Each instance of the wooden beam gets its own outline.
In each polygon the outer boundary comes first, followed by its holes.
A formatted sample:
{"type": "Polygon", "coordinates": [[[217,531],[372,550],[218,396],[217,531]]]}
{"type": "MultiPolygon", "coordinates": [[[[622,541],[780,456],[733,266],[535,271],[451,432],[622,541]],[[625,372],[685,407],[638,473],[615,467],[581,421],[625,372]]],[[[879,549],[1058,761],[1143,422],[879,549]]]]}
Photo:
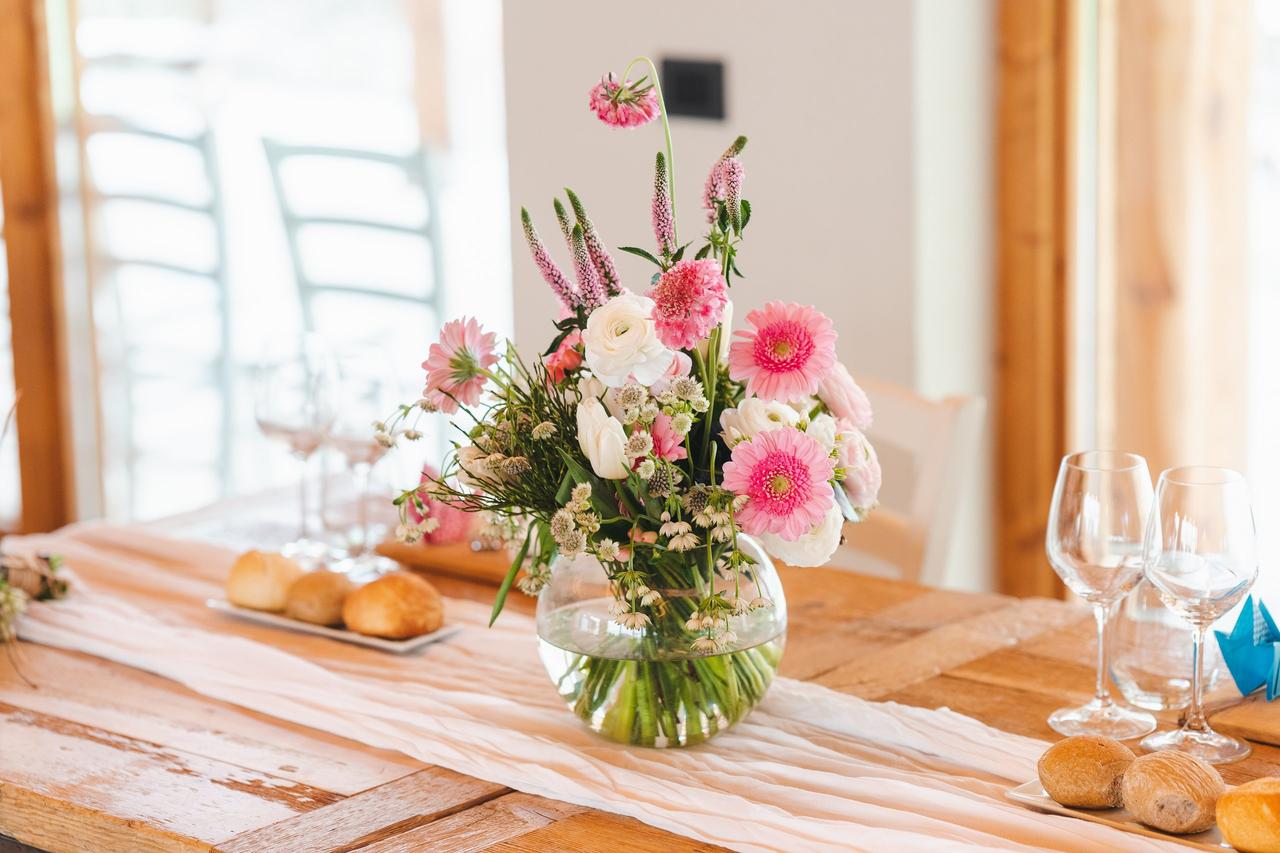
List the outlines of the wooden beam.
{"type": "Polygon", "coordinates": [[[1101,101],[1110,114],[1100,146],[1101,182],[1099,309],[1108,326],[1097,334],[1100,358],[1110,369],[1098,370],[1097,401],[1101,424],[1099,443],[1144,454],[1154,475],[1175,464],[1201,463],[1243,468],[1246,462],[1248,409],[1248,134],[1252,12],[1247,0],[1195,3],[1178,0],[1149,0],[1139,3],[1106,0],[1100,6],[1104,51],[1101,101]]]}
{"type": "Polygon", "coordinates": [[[1067,287],[1070,258],[1070,194],[1071,0],[1000,0],[997,16],[998,69],[997,98],[997,312],[996,453],[998,578],[1000,591],[1017,595],[1061,596],[1063,589],[1044,558],[1044,535],[1048,508],[1060,459],[1065,450],[1067,330],[1067,287]]]}
{"type": "Polygon", "coordinates": [[[15,388],[22,394],[16,415],[22,489],[22,526],[25,531],[51,530],[71,520],[72,494],[62,360],[59,288],[61,279],[56,177],[53,156],[53,121],[50,107],[43,0],[0,0],[0,191],[4,209],[15,388]]]}

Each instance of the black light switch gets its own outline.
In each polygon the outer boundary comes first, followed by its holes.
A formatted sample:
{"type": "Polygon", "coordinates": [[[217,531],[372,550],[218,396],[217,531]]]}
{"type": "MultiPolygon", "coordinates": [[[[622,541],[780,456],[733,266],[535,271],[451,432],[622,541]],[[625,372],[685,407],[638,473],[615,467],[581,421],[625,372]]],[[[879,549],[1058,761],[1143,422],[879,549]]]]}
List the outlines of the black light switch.
{"type": "Polygon", "coordinates": [[[717,119],[725,118],[724,73],[724,63],[719,61],[697,61],[663,58],[662,63],[662,81],[664,98],[669,115],[717,119]]]}

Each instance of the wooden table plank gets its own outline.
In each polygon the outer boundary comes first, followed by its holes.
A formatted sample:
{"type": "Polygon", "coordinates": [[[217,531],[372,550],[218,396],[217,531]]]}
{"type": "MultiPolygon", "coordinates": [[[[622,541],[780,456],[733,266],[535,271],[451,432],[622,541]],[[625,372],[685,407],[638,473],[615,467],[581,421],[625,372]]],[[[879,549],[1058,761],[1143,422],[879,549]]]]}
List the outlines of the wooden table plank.
{"type": "Polygon", "coordinates": [[[10,705],[0,703],[0,825],[5,833],[37,847],[59,848],[67,838],[81,838],[89,850],[135,850],[148,844],[154,849],[199,848],[229,835],[333,803],[339,796],[288,780],[10,705]]]}
{"type": "Polygon", "coordinates": [[[503,841],[523,835],[586,810],[578,806],[518,792],[514,792],[493,799],[467,810],[443,817],[424,825],[360,848],[359,853],[410,853],[414,851],[430,850],[439,853],[464,853],[486,849],[503,841]]]}
{"type": "Polygon", "coordinates": [[[400,753],[368,747],[314,729],[285,726],[278,719],[205,697],[169,679],[84,654],[24,643],[21,647],[23,670],[37,687],[15,678],[0,678],[0,701],[67,720],[287,779],[336,794],[347,795],[375,787],[421,769],[425,765],[400,753]]]}
{"type": "Polygon", "coordinates": [[[495,853],[544,853],[548,851],[573,851],[577,853],[619,853],[623,851],[653,850],[674,853],[719,853],[725,849],[671,834],[633,819],[596,811],[586,811],[555,822],[526,834],[501,842],[488,848],[495,853]]]}
{"type": "Polygon", "coordinates": [[[318,850],[343,853],[385,840],[440,818],[484,803],[507,792],[506,788],[437,767],[431,767],[357,795],[349,797],[328,808],[303,814],[230,838],[216,846],[223,853],[255,853],[266,850],[276,853],[311,853],[318,850]]]}

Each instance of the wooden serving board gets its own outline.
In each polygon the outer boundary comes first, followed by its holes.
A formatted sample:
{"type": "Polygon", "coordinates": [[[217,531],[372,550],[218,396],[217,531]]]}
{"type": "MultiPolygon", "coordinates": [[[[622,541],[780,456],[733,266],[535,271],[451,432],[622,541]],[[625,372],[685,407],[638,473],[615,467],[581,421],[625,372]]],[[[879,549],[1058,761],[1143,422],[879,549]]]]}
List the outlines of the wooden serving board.
{"type": "Polygon", "coordinates": [[[449,545],[404,544],[391,539],[378,546],[377,552],[404,565],[430,573],[442,574],[469,580],[497,584],[503,580],[512,562],[511,557],[504,551],[477,551],[467,542],[449,545]]]}
{"type": "Polygon", "coordinates": [[[1268,703],[1262,693],[1256,693],[1238,703],[1210,715],[1210,720],[1212,727],[1222,732],[1257,742],[1280,745],[1280,699],[1268,703]]]}

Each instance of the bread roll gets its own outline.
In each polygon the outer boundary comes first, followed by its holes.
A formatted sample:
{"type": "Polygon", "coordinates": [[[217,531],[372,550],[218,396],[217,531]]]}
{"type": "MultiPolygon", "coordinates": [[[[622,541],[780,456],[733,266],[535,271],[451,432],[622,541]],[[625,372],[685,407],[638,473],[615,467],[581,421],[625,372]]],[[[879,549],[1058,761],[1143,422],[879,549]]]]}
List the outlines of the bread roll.
{"type": "Polygon", "coordinates": [[[415,575],[404,572],[396,572],[369,583],[348,595],[343,608],[343,618],[348,628],[362,634],[394,639],[407,639],[437,630],[443,624],[443,606],[440,594],[429,582],[415,575]]]}
{"type": "Polygon", "coordinates": [[[1040,782],[1049,796],[1062,805],[1087,808],[1112,808],[1121,806],[1121,780],[1125,771],[1135,759],[1133,752],[1119,741],[1097,736],[1073,736],[1054,744],[1041,757],[1037,766],[1040,782]]]}
{"type": "Polygon", "coordinates": [[[1226,841],[1242,853],[1280,853],[1280,777],[1265,777],[1248,782],[1228,791],[1219,798],[1216,811],[1218,825],[1226,841]]]}
{"type": "Polygon", "coordinates": [[[304,573],[296,563],[280,554],[251,550],[240,555],[236,560],[227,579],[226,592],[229,601],[238,606],[266,611],[277,612],[285,607],[287,594],[293,583],[304,573]]]}
{"type": "Polygon", "coordinates": [[[285,608],[285,616],[314,624],[333,626],[342,623],[342,611],[346,597],[355,587],[346,575],[336,572],[320,570],[305,574],[293,584],[288,593],[285,608]]]}
{"type": "Polygon", "coordinates": [[[1158,829],[1177,834],[1200,832],[1213,826],[1217,801],[1226,788],[1220,774],[1210,765],[1200,759],[1174,749],[1143,755],[1135,760],[1123,776],[1123,798],[1125,807],[1141,822],[1158,829]]]}

